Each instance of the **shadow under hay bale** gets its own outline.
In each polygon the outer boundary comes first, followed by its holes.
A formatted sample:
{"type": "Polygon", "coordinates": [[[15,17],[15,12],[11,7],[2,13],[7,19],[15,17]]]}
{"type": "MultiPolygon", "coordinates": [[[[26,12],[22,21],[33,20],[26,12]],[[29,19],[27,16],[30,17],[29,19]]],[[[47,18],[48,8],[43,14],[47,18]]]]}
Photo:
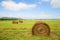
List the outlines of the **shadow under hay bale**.
{"type": "Polygon", "coordinates": [[[36,23],[35,23],[32,29],[32,35],[41,36],[46,36],[50,35],[50,29],[48,25],[46,23],[42,22],[38,22],[36,23]]]}

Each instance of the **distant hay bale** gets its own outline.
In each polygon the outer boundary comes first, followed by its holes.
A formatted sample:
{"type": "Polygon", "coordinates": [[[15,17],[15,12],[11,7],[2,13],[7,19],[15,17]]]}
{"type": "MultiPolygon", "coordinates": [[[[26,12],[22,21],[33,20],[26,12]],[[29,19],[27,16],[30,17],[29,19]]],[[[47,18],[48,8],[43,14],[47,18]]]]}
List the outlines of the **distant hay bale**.
{"type": "Polygon", "coordinates": [[[12,23],[15,24],[23,23],[23,21],[21,20],[13,20],[12,23]]]}
{"type": "Polygon", "coordinates": [[[23,23],[23,21],[21,20],[19,20],[19,23],[23,23]]]}
{"type": "Polygon", "coordinates": [[[46,23],[39,21],[35,23],[32,29],[32,35],[41,36],[46,36],[50,35],[50,28],[49,27],[46,23]]]}
{"type": "Polygon", "coordinates": [[[12,23],[14,24],[18,24],[18,21],[17,20],[13,20],[12,23]]]}

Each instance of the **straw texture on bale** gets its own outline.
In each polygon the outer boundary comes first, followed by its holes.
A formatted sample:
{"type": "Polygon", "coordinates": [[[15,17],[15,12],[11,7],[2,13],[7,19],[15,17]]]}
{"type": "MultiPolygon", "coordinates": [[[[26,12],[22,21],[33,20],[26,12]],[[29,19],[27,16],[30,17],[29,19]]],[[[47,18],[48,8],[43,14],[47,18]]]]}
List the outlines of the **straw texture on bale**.
{"type": "Polygon", "coordinates": [[[32,35],[41,36],[46,36],[50,35],[50,29],[48,25],[46,23],[42,22],[39,22],[35,23],[35,24],[32,29],[32,35]]]}

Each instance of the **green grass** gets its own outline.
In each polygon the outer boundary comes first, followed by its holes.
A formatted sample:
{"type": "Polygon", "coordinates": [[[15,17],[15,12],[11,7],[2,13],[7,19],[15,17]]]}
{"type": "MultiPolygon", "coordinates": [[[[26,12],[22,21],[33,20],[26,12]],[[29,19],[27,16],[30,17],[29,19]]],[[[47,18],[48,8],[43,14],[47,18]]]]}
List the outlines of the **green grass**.
{"type": "Polygon", "coordinates": [[[31,20],[24,20],[24,23],[14,24],[12,24],[12,21],[0,21],[0,28],[2,25],[2,28],[13,27],[13,28],[20,27],[28,27],[28,28],[32,27],[35,21],[31,20]]]}
{"type": "MultiPolygon", "coordinates": [[[[55,40],[55,39],[53,39],[49,36],[41,37],[43,36],[31,36],[31,30],[33,26],[37,20],[23,20],[23,23],[16,24],[12,24],[12,21],[8,21],[10,20],[6,21],[0,21],[0,40],[55,40]],[[9,29],[11,30],[7,29],[3,29],[5,28],[16,28],[15,30],[13,29],[9,29]]],[[[59,36],[60,38],[60,20],[41,20],[43,21],[49,25],[51,30],[51,32],[52,32],[59,36]]],[[[59,40],[57,38],[56,40],[59,40]]]]}

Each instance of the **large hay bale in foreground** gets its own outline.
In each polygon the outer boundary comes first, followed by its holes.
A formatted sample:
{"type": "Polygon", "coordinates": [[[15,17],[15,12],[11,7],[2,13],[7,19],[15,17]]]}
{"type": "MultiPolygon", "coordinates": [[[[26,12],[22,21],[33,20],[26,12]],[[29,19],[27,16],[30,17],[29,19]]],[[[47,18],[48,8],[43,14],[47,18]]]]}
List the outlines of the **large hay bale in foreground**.
{"type": "Polygon", "coordinates": [[[50,35],[50,29],[48,25],[46,23],[42,22],[39,22],[35,23],[35,24],[32,29],[32,34],[38,36],[46,36],[50,35]]]}

